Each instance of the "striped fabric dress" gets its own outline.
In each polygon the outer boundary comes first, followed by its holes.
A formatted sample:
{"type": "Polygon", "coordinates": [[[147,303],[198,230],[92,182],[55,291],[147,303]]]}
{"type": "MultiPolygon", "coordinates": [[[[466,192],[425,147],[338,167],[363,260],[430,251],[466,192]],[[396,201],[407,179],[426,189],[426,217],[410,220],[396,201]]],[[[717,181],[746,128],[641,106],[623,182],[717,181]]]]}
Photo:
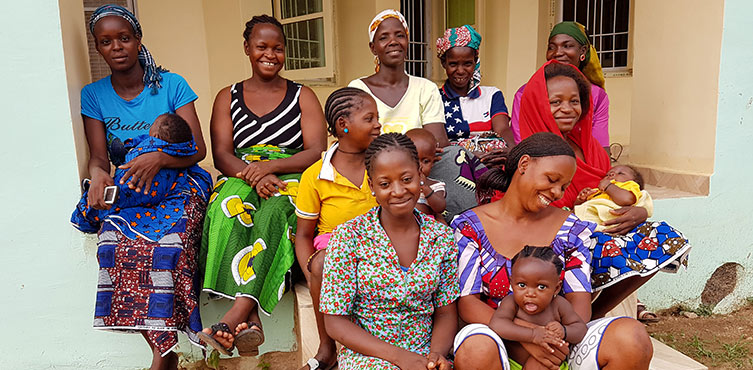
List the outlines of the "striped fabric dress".
{"type": "MultiPolygon", "coordinates": [[[[282,296],[290,287],[289,270],[295,260],[292,242],[296,227],[295,205],[300,173],[277,175],[288,187],[267,200],[263,199],[244,181],[235,177],[221,176],[217,181],[210,199],[204,225],[199,264],[204,267],[204,290],[232,299],[239,296],[254,299],[264,313],[270,314],[282,296]]],[[[248,163],[288,158],[303,149],[303,140],[301,132],[301,112],[299,101],[302,85],[287,80],[287,90],[282,102],[272,111],[260,117],[253,113],[245,104],[242,81],[231,86],[231,119],[233,123],[233,140],[236,156],[248,163]]]]}
{"type": "Polygon", "coordinates": [[[286,94],[279,106],[272,111],[260,117],[253,113],[244,103],[243,82],[233,84],[231,88],[231,117],[233,124],[233,142],[236,149],[251,147],[255,145],[272,145],[284,148],[299,149],[303,148],[303,142],[300,123],[301,115],[299,100],[302,86],[288,79],[286,94]]]}
{"type": "MultiPolygon", "coordinates": [[[[482,301],[496,309],[503,298],[512,292],[510,285],[511,261],[497,252],[490,243],[480,220],[473,210],[468,210],[454,219],[451,225],[459,251],[458,258],[458,270],[460,286],[460,296],[479,294],[482,301]]],[[[561,277],[563,283],[561,294],[576,292],[592,292],[591,277],[592,252],[590,248],[596,241],[592,237],[596,224],[581,220],[570,214],[559,229],[551,246],[564,262],[565,268],[561,277]]],[[[568,359],[560,368],[576,370],[599,370],[598,359],[599,346],[604,333],[616,317],[608,317],[593,320],[587,323],[588,330],[583,340],[579,343],[571,345],[568,359]]],[[[454,340],[454,351],[458,349],[468,337],[475,335],[485,335],[495,340],[499,349],[499,356],[504,369],[509,370],[521,369],[520,365],[509,359],[503,342],[499,335],[486,325],[477,323],[467,325],[460,329],[454,340]]]]}
{"type": "MultiPolygon", "coordinates": [[[[480,220],[472,209],[456,217],[451,224],[459,250],[458,269],[460,284],[460,296],[480,294],[483,301],[495,309],[503,298],[512,292],[509,277],[511,273],[511,260],[498,253],[490,243],[480,220]]],[[[580,220],[571,213],[562,225],[551,245],[555,252],[560,255],[565,266],[563,284],[561,294],[574,292],[591,292],[591,252],[589,247],[594,241],[590,238],[596,224],[580,220]]]]}

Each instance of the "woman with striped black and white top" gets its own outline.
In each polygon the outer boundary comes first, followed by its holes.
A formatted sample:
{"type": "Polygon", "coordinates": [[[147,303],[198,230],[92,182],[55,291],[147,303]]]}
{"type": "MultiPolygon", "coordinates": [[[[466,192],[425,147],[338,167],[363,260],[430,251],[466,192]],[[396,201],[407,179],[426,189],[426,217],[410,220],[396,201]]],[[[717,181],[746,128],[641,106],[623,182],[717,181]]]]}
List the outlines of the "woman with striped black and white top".
{"type": "Polygon", "coordinates": [[[235,344],[241,355],[255,355],[264,339],[258,313],[259,308],[269,315],[289,286],[289,269],[295,261],[292,238],[296,222],[294,207],[300,173],[318,159],[326,146],[326,131],[322,109],[312,90],[278,75],[285,62],[285,37],[280,23],[271,16],[254,16],[246,25],[243,45],[253,70],[253,77],[222,89],[215,99],[211,120],[212,152],[215,166],[222,173],[210,198],[201,246],[200,265],[205,267],[204,290],[234,300],[233,306],[217,324],[199,334],[203,340],[223,353],[229,354],[235,344]]]}

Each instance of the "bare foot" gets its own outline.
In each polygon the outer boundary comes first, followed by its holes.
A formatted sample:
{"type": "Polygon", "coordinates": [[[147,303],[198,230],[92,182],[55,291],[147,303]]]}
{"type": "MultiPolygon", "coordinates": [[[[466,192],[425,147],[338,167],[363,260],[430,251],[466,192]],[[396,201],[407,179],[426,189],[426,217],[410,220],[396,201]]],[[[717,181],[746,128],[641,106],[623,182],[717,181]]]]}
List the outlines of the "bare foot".
{"type": "MultiPolygon", "coordinates": [[[[238,335],[242,330],[249,329],[249,326],[247,322],[242,322],[236,326],[234,335],[238,335]]],[[[262,328],[259,326],[255,324],[250,327],[250,328],[254,328],[260,331],[262,331],[262,328]]]]}
{"type": "MultiPolygon", "coordinates": [[[[222,331],[218,331],[214,334],[213,338],[224,347],[228,350],[233,344],[234,338],[233,334],[226,332],[222,331]]],[[[212,328],[205,328],[201,331],[210,336],[212,332],[212,328]]]]}

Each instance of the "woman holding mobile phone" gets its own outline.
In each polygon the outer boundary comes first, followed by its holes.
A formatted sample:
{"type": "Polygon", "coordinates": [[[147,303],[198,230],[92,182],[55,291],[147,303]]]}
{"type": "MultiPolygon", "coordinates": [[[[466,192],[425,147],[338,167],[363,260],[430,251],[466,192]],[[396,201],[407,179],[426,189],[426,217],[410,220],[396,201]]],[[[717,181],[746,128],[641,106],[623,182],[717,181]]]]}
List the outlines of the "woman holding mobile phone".
{"type": "MultiPolygon", "coordinates": [[[[106,187],[116,185],[110,173],[112,164],[126,171],[120,182],[137,192],[150,194],[163,185],[152,180],[162,168],[184,168],[192,166],[205,157],[206,150],[194,104],[197,97],[183,78],[158,66],[142,42],[142,31],[139,22],[130,11],[115,5],[105,5],[95,10],[89,21],[89,29],[93,36],[96,49],[111,69],[111,75],[85,86],[82,91],[81,108],[90,155],[88,168],[91,179],[87,200],[90,207],[101,210],[110,208],[104,196],[106,187]],[[195,143],[192,155],[175,156],[159,150],[139,155],[126,163],[126,140],[149,132],[151,123],[163,113],[174,113],[186,122],[195,143]]],[[[196,333],[202,329],[196,292],[196,257],[206,203],[199,185],[190,190],[186,202],[172,209],[176,212],[164,228],[152,230],[161,238],[144,233],[134,239],[110,223],[104,223],[98,233],[98,258],[100,269],[94,321],[94,328],[139,333],[146,339],[153,355],[151,369],[177,369],[178,357],[173,351],[177,344],[177,331],[185,332],[193,343],[199,343],[196,333]]],[[[127,222],[137,223],[156,219],[155,215],[147,211],[134,214],[127,222]]],[[[166,208],[163,203],[151,206],[166,208]]]]}

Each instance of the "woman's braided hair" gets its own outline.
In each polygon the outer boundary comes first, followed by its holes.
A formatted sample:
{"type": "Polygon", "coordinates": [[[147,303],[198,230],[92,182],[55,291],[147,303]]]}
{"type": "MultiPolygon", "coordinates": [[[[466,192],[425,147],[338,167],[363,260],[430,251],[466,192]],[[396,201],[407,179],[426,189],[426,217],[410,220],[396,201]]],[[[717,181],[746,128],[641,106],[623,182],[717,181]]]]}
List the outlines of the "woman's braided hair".
{"type": "Polygon", "coordinates": [[[509,152],[502,168],[494,168],[489,170],[480,177],[476,183],[476,196],[480,203],[488,203],[494,191],[506,192],[515,173],[517,171],[519,162],[523,155],[527,155],[534,158],[546,157],[564,155],[575,158],[575,154],[573,150],[570,146],[563,138],[556,134],[548,132],[541,132],[532,135],[522,141],[509,152]]]}
{"type": "Polygon", "coordinates": [[[360,89],[352,87],[344,87],[333,92],[327,99],[325,106],[325,116],[327,124],[327,130],[332,136],[337,137],[336,127],[337,121],[340,117],[349,118],[352,113],[361,107],[363,99],[372,97],[368,93],[360,89]]]}
{"type": "Polygon", "coordinates": [[[558,275],[562,272],[564,265],[559,255],[557,255],[551,247],[539,247],[527,245],[511,260],[511,267],[514,266],[517,261],[521,259],[530,257],[537,258],[544,261],[553,263],[556,269],[558,275]]]}
{"type": "Polygon", "coordinates": [[[245,29],[243,33],[243,36],[246,41],[249,41],[249,37],[251,36],[254,26],[258,24],[271,24],[277,27],[282,35],[283,39],[283,45],[287,46],[286,45],[286,38],[284,30],[282,24],[274,17],[265,14],[261,15],[253,16],[245,25],[245,29]]]}
{"type": "Polygon", "coordinates": [[[373,178],[373,164],[376,158],[381,153],[396,150],[401,150],[406,152],[413,160],[417,168],[419,167],[419,159],[416,147],[412,141],[406,135],[398,133],[386,133],[388,134],[383,134],[374,139],[365,151],[365,165],[369,178],[373,178]]]}

